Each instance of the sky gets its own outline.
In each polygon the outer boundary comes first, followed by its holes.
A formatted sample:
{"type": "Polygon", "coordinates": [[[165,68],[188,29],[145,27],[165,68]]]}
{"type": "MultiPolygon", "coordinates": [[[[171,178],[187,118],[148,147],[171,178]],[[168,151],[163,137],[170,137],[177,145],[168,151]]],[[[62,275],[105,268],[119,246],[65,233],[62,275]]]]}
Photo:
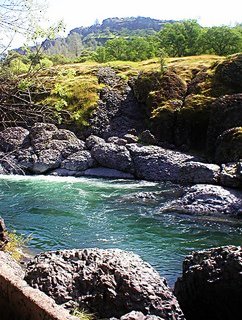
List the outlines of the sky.
{"type": "Polygon", "coordinates": [[[52,23],[58,20],[63,19],[66,26],[66,30],[69,31],[76,27],[92,25],[97,19],[100,23],[104,18],[119,17],[142,16],[160,19],[169,20],[196,19],[202,26],[225,25],[232,25],[242,22],[242,0],[231,0],[227,1],[221,0],[202,0],[198,1],[190,0],[120,0],[61,0],[47,0],[49,7],[47,15],[52,23]]]}

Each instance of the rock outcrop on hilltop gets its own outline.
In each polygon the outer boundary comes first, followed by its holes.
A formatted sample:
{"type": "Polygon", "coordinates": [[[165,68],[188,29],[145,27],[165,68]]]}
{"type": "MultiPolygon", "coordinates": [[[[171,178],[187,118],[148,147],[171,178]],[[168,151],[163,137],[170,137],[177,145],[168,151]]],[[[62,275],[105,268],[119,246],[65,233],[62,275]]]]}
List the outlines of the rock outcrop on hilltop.
{"type": "Polygon", "coordinates": [[[209,319],[218,320],[239,319],[241,315],[242,278],[242,247],[226,246],[224,247],[214,248],[191,253],[193,254],[186,257],[183,264],[183,274],[176,282],[174,291],[183,310],[187,320],[200,320],[209,319]]]}
{"type": "Polygon", "coordinates": [[[165,279],[160,277],[158,273],[148,264],[143,261],[135,254],[117,249],[84,249],[82,250],[67,250],[42,253],[38,255],[28,264],[25,279],[30,285],[43,291],[54,299],[59,304],[65,304],[66,307],[75,305],[80,308],[84,308],[89,311],[96,314],[99,318],[120,317],[132,311],[139,311],[141,314],[158,316],[164,319],[185,319],[176,299],[167,285],[165,279]]]}

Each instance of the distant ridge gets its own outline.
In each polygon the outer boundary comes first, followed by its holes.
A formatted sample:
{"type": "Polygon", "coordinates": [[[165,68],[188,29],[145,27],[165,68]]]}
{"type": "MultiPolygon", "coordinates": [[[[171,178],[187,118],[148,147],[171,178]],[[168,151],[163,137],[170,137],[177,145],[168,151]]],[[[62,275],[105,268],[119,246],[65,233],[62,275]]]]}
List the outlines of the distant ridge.
{"type": "Polygon", "coordinates": [[[171,23],[175,20],[161,20],[155,19],[148,17],[138,17],[118,18],[119,17],[109,18],[106,19],[100,24],[97,23],[89,27],[80,27],[72,29],[69,34],[76,33],[86,36],[91,33],[96,33],[105,32],[108,28],[109,31],[114,33],[127,30],[132,31],[146,30],[148,33],[154,31],[158,31],[167,23],[171,23]]]}
{"type": "Polygon", "coordinates": [[[165,24],[176,22],[173,20],[161,20],[155,19],[148,17],[142,17],[138,17],[118,18],[119,17],[108,18],[102,21],[102,23],[97,22],[91,26],[85,27],[78,27],[71,30],[70,31],[66,38],[58,38],[55,40],[46,40],[42,43],[43,47],[48,54],[65,53],[65,51],[73,52],[74,50],[89,49],[94,50],[97,46],[105,44],[106,41],[115,37],[123,36],[124,37],[141,36],[145,36],[152,35],[163,28],[165,24]]]}

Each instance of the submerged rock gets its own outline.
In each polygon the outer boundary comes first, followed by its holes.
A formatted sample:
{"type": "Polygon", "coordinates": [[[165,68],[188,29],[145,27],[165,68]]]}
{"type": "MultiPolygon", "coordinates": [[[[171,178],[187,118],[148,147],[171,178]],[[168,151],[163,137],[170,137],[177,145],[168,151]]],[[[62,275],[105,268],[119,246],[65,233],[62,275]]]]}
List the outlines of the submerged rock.
{"type": "Polygon", "coordinates": [[[172,211],[180,213],[189,214],[201,214],[205,215],[218,214],[228,214],[240,218],[242,215],[242,192],[231,189],[221,187],[221,186],[199,184],[188,188],[186,188],[182,196],[176,200],[170,202],[166,204],[161,208],[161,212],[167,212],[172,211]]]}
{"type": "Polygon", "coordinates": [[[183,263],[183,276],[179,278],[175,284],[175,293],[185,315],[187,320],[200,320],[209,319],[218,320],[239,319],[241,311],[242,283],[242,248],[234,246],[227,246],[195,252],[191,255],[186,257],[183,263]]]}
{"type": "Polygon", "coordinates": [[[54,299],[58,304],[69,303],[74,300],[80,308],[84,308],[102,318],[111,317],[119,317],[134,310],[139,311],[146,315],[156,315],[168,320],[173,319],[185,319],[176,299],[167,285],[165,279],[160,277],[154,269],[135,254],[117,249],[110,249],[106,250],[100,249],[82,249],[78,250],[67,250],[43,253],[38,255],[28,264],[25,279],[30,285],[43,291],[54,299]]]}

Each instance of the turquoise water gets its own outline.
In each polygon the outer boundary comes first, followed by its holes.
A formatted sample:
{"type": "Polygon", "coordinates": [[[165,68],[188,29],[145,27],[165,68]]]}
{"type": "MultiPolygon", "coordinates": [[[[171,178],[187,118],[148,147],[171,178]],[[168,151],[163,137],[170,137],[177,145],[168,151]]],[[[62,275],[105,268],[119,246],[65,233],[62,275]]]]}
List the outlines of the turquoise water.
{"type": "Polygon", "coordinates": [[[242,225],[238,222],[218,222],[198,220],[185,215],[169,214],[160,214],[159,209],[161,204],[171,199],[177,187],[171,184],[117,180],[111,180],[80,178],[67,178],[39,176],[35,177],[13,176],[0,176],[0,214],[5,220],[8,227],[20,234],[27,236],[32,235],[29,244],[30,249],[35,252],[68,248],[85,248],[89,247],[110,248],[119,248],[135,252],[157,269],[161,275],[166,277],[171,285],[180,274],[184,256],[195,250],[228,244],[241,245],[242,235],[242,225]],[[159,192],[159,200],[145,202],[141,200],[133,199],[131,195],[140,191],[159,192]]]}

